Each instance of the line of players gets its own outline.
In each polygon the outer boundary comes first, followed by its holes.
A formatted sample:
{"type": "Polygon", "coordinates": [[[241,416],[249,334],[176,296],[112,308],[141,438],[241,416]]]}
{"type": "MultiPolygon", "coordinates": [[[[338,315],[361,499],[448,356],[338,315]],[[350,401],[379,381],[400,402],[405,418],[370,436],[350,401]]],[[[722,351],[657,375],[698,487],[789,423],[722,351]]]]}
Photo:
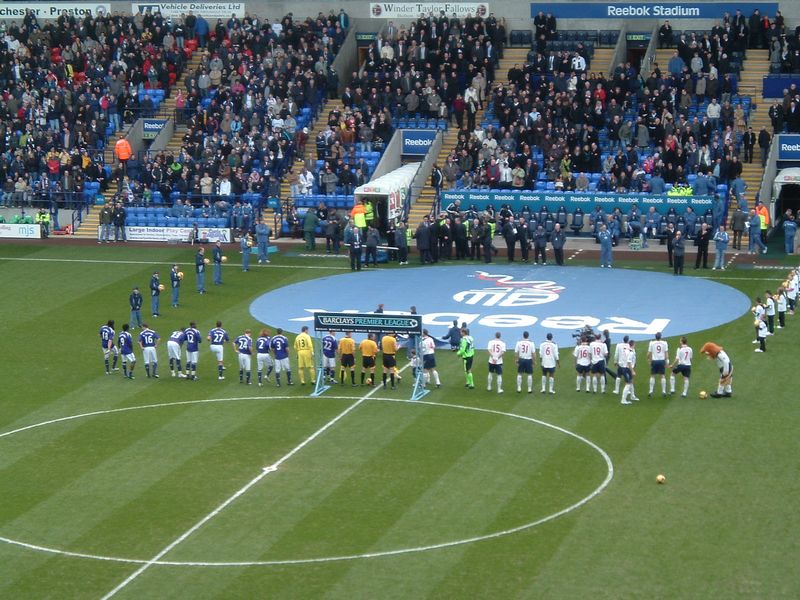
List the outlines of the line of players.
{"type": "Polygon", "coordinates": [[[758,353],[766,352],[766,337],[774,335],[776,329],[783,329],[786,325],[786,314],[794,315],[800,281],[800,269],[792,269],[781,286],[777,288],[777,293],[773,294],[770,290],[766,290],[764,298],[756,297],[754,305],[751,310],[754,316],[755,338],[752,343],[760,346],[754,350],[758,353]]]}
{"type": "MultiPolygon", "coordinates": [[[[290,343],[279,327],[273,336],[268,329],[262,329],[254,341],[250,328],[232,340],[220,321],[205,336],[217,364],[217,379],[225,380],[224,349],[231,342],[238,359],[240,383],[251,384],[253,355],[255,356],[259,387],[275,373],[275,385],[281,386],[281,374],[285,372],[287,385],[293,385],[289,356],[290,343]]],[[[118,362],[122,362],[122,372],[126,378],[133,379],[137,360],[134,349],[137,344],[140,349],[147,377],[159,378],[157,349],[162,337],[144,322],[135,342],[128,323],[124,323],[118,337],[114,329],[115,321],[109,320],[99,331],[104,359],[105,373],[119,371],[118,362]]],[[[200,350],[204,339],[195,322],[190,322],[188,327],[173,331],[166,342],[171,376],[196,381],[200,350]],[[182,352],[185,346],[185,361],[182,361],[182,352]]],[[[304,332],[297,336],[294,346],[300,358],[304,356],[304,350],[313,346],[306,327],[304,332]]],[[[309,365],[300,360],[299,365],[301,383],[305,383],[304,371],[309,365]]]]}
{"type": "MultiPolygon", "coordinates": [[[[636,364],[635,342],[626,336],[615,347],[613,362],[617,372],[607,368],[610,344],[600,335],[584,333],[573,351],[576,373],[576,391],[606,393],[606,373],[615,379],[614,394],[619,394],[622,384],[621,403],[627,405],[640,399],[635,395],[633,382],[636,364]]],[[[255,342],[249,329],[231,341],[238,358],[240,383],[252,384],[252,358],[255,353],[258,385],[262,386],[275,372],[275,384],[281,387],[281,373],[285,372],[287,385],[293,385],[289,354],[290,343],[279,327],[273,335],[264,327],[255,342]]],[[[659,332],[649,343],[647,354],[650,370],[648,398],[653,395],[657,378],[660,377],[662,396],[675,394],[678,374],[683,378],[682,398],[688,395],[691,375],[693,352],[685,337],[681,337],[674,361],[670,364],[669,393],[667,387],[668,344],[659,332]]],[[[328,383],[337,383],[337,361],[339,383],[344,385],[348,372],[351,385],[356,386],[356,343],[349,331],[338,341],[332,331],[321,339],[323,375],[328,383]]],[[[167,341],[171,377],[197,380],[197,367],[202,336],[194,321],[186,328],[173,331],[167,341]],[[181,359],[181,350],[185,343],[185,371],[181,359]]],[[[136,362],[133,337],[126,322],[117,337],[113,319],[99,328],[106,375],[118,370],[117,363],[121,357],[123,375],[132,380],[136,362]]],[[[516,391],[522,393],[524,378],[528,393],[533,393],[533,376],[537,350],[526,330],[514,348],[516,367],[516,391]]],[[[435,362],[436,342],[425,329],[421,341],[421,359],[413,348],[408,354],[415,375],[422,368],[424,385],[442,386],[435,362]]],[[[560,366],[559,349],[549,332],[538,349],[541,372],[541,393],[555,394],[555,372],[560,366]]],[[[491,391],[496,378],[496,391],[503,394],[503,365],[507,347],[498,331],[487,346],[488,358],[487,391],[491,391]]],[[[301,384],[306,384],[306,371],[312,384],[316,379],[313,342],[305,325],[294,341],[301,384]]],[[[401,378],[397,368],[397,340],[392,334],[381,336],[380,350],[382,354],[383,386],[395,389],[401,378]]],[[[142,353],[147,377],[159,378],[157,350],[161,336],[144,323],[137,341],[142,353]]],[[[376,334],[370,334],[357,346],[361,357],[360,385],[375,385],[376,362],[379,349],[376,334]]],[[[218,320],[206,337],[217,363],[218,379],[225,380],[224,348],[232,339],[218,320]]],[[[472,369],[475,342],[464,327],[458,353],[463,360],[467,388],[474,388],[472,369]]],[[[731,396],[729,384],[711,396],[731,396]]]]}
{"type": "MultiPolygon", "coordinates": [[[[636,363],[635,342],[626,336],[615,348],[614,358],[615,372],[607,368],[609,345],[600,335],[583,334],[573,351],[576,371],[576,391],[580,392],[583,385],[586,392],[606,392],[606,373],[611,374],[615,381],[614,394],[620,393],[620,385],[624,382],[620,403],[627,405],[639,400],[634,391],[633,381],[636,363]]],[[[654,340],[649,343],[647,357],[651,371],[648,396],[652,398],[657,376],[661,378],[662,395],[667,396],[667,378],[666,374],[669,348],[661,333],[657,333],[654,340]]],[[[517,369],[516,388],[519,394],[522,390],[523,377],[527,377],[527,392],[533,393],[533,370],[537,351],[526,330],[514,349],[517,369]]],[[[538,350],[542,371],[540,392],[554,394],[554,371],[560,366],[558,346],[552,341],[552,334],[548,333],[538,350]]],[[[693,353],[685,337],[681,337],[674,361],[670,365],[669,394],[675,394],[677,374],[683,377],[683,398],[688,395],[693,353]]],[[[487,391],[491,391],[495,376],[497,393],[503,393],[503,362],[507,347],[498,331],[487,346],[489,357],[487,391]]],[[[469,353],[472,342],[468,329],[463,329],[459,355],[464,359],[467,376],[467,387],[473,387],[471,373],[473,352],[469,353]]]]}

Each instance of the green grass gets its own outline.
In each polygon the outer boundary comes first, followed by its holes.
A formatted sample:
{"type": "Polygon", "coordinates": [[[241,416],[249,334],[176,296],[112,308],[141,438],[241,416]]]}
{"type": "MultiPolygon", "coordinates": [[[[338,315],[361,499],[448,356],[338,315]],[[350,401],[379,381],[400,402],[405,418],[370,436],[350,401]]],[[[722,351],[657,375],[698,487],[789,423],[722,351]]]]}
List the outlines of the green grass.
{"type": "MultiPolygon", "coordinates": [[[[561,426],[596,443],[610,455],[615,471],[611,484],[590,502],[565,515],[511,535],[421,552],[330,562],[248,566],[151,566],[117,594],[121,598],[794,598],[800,596],[798,482],[797,344],[800,316],[769,340],[767,354],[753,354],[751,318],[747,314],[730,324],[688,337],[695,350],[708,339],[723,343],[735,362],[734,399],[699,401],[697,391],[715,386],[714,366],[697,355],[690,398],[649,399],[623,408],[615,397],[574,393],[571,361],[565,354],[555,396],[517,395],[508,381],[503,397],[482,391],[486,366],[481,354],[476,363],[476,391],[465,393],[459,361],[449,352],[438,353],[443,387],[426,396],[427,403],[393,402],[410,396],[406,380],[397,392],[378,392],[320,435],[163,557],[178,562],[243,562],[286,561],[389,552],[492,534],[539,520],[581,500],[602,484],[607,472],[603,457],[581,441],[535,423],[466,407],[518,414],[561,426]],[[667,485],[655,485],[657,473],[667,474],[667,485]]],[[[155,404],[154,408],[115,412],[58,422],[0,438],[0,536],[78,553],[149,560],[238,490],[361,397],[366,388],[335,388],[319,400],[307,396],[309,388],[240,386],[233,378],[217,382],[207,348],[201,355],[199,382],[167,378],[166,353],[160,349],[162,379],[148,380],[139,364],[135,382],[104,375],[96,330],[108,317],[124,323],[130,287],[145,286],[154,267],[192,260],[192,251],[182,248],[105,247],[83,248],[55,245],[0,245],[2,394],[0,433],[70,415],[155,404]]],[[[314,260],[283,257],[245,274],[233,265],[224,270],[225,285],[202,297],[194,293],[191,273],[176,312],[162,299],[163,317],[153,324],[162,336],[194,319],[204,332],[219,318],[231,333],[258,326],[249,315],[249,303],[266,290],[308,278],[338,274],[345,262],[324,261],[319,269],[303,269],[314,260]]],[[[56,555],[0,542],[0,598],[100,598],[132,574],[138,565],[56,555]]],[[[711,275],[753,297],[783,280],[784,271],[735,270],[711,275]]],[[[646,368],[639,368],[638,394],[646,397],[646,368]]],[[[662,269],[661,265],[617,263],[623,267],[662,269]]]]}

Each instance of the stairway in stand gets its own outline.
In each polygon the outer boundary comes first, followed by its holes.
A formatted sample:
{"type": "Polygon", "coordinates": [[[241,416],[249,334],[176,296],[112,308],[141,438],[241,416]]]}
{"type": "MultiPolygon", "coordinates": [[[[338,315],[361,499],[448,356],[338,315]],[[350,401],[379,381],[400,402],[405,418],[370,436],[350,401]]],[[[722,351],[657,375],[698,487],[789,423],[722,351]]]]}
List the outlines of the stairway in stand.
{"type": "MultiPolygon", "coordinates": [[[[316,162],[316,136],[321,132],[328,128],[328,116],[330,112],[336,109],[343,113],[345,108],[339,99],[323,101],[319,115],[316,120],[313,127],[309,129],[308,138],[306,145],[305,157],[312,157],[316,162]]],[[[289,166],[281,181],[280,188],[280,198],[282,203],[288,199],[292,199],[291,187],[295,184],[304,164],[304,158],[296,155],[294,163],[289,166]]],[[[270,208],[264,208],[262,214],[265,221],[271,226],[274,222],[274,211],[270,208]]]]}
{"type": "MultiPolygon", "coordinates": [[[[747,50],[747,56],[738,80],[739,95],[747,95],[752,98],[751,111],[748,125],[752,127],[757,137],[763,126],[772,134],[772,128],[768,113],[771,101],[760,98],[763,84],[763,77],[769,74],[769,55],[767,50],[755,49],[747,50]]],[[[754,150],[754,158],[752,163],[743,163],[743,178],[747,186],[745,195],[751,208],[754,204],[755,196],[760,190],[764,173],[761,163],[760,154],[760,149],[757,144],[754,150]]],[[[740,155],[740,160],[744,159],[744,149],[742,148],[740,155]]],[[[729,212],[733,212],[735,206],[731,205],[729,212]]]]}
{"type": "MultiPolygon", "coordinates": [[[[164,99],[159,109],[159,113],[163,113],[169,118],[174,118],[175,98],[178,89],[185,89],[183,81],[188,73],[192,72],[200,65],[202,52],[194,52],[184,69],[183,73],[171,91],[170,96],[164,99]]],[[[96,238],[99,224],[99,209],[90,211],[76,231],[75,238],[96,238]]],[[[167,144],[165,151],[175,156],[179,154],[186,129],[185,125],[176,126],[173,136],[167,144]]],[[[112,137],[104,150],[104,160],[107,165],[115,165],[114,148],[116,137],[112,137]]],[[[112,180],[108,188],[103,194],[106,199],[111,199],[120,191],[117,180],[112,180]]]]}
{"type": "MultiPolygon", "coordinates": [[[[420,223],[425,215],[430,215],[433,209],[435,194],[434,190],[430,184],[430,178],[428,174],[423,188],[419,196],[412,205],[408,217],[409,227],[414,228],[420,223]]],[[[495,70],[495,85],[499,84],[508,85],[508,72],[515,64],[522,65],[526,63],[529,48],[505,48],[503,57],[495,70]]],[[[605,74],[609,68],[614,54],[613,48],[596,48],[590,66],[590,72],[601,72],[605,74]]],[[[443,142],[436,162],[441,168],[445,163],[447,157],[456,145],[459,131],[456,126],[452,126],[445,132],[443,142]]],[[[484,119],[485,109],[478,112],[476,120],[479,123],[484,119]]]]}

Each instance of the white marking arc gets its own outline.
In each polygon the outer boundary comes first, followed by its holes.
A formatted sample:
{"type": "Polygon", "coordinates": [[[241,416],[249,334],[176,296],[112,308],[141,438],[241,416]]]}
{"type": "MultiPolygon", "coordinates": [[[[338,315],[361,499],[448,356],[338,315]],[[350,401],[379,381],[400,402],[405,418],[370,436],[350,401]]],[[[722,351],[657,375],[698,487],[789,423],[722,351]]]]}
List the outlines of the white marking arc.
{"type": "MultiPolygon", "coordinates": [[[[587,445],[601,455],[607,466],[606,478],[591,493],[566,508],[536,520],[511,528],[482,535],[445,542],[415,547],[337,556],[261,561],[179,561],[151,560],[99,555],[72,551],[35,544],[0,536],[0,542],[35,551],[82,559],[129,564],[180,567],[238,567],[291,565],[321,563],[394,556],[448,548],[502,537],[530,529],[554,520],[583,506],[603,492],[613,480],[614,468],[611,458],[602,448],[581,435],[551,423],[523,415],[490,409],[428,401],[374,397],[369,401],[404,403],[465,410],[508,417],[534,423],[562,433],[587,445]]],[[[255,400],[281,400],[305,398],[301,396],[275,396],[269,397],[250,396],[182,401],[160,404],[154,404],[95,411],[53,419],[0,433],[0,439],[28,430],[86,417],[173,406],[255,400]]],[[[326,396],[326,398],[340,400],[359,400],[351,396],[326,396]]]]}

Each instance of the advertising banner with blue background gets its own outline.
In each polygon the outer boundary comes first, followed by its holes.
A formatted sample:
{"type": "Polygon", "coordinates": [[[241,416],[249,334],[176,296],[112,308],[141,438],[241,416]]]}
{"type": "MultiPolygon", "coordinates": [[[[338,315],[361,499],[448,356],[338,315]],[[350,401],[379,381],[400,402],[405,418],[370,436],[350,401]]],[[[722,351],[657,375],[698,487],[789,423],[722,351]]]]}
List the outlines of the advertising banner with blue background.
{"type": "Polygon", "coordinates": [[[437,132],[436,130],[403,130],[402,131],[402,155],[411,155],[424,156],[427,152],[435,139],[437,132]]]}
{"type": "Polygon", "coordinates": [[[142,139],[154,139],[161,131],[164,127],[166,123],[166,119],[153,119],[147,118],[143,120],[142,139]]]}
{"type": "Polygon", "coordinates": [[[500,190],[466,190],[442,192],[441,199],[442,208],[446,208],[448,204],[457,200],[461,201],[462,211],[474,203],[479,210],[485,209],[491,203],[495,209],[499,209],[502,204],[510,204],[515,211],[527,205],[533,212],[537,212],[544,206],[554,214],[562,205],[570,214],[580,207],[587,214],[598,204],[607,212],[619,207],[623,213],[627,213],[634,204],[638,204],[639,208],[654,206],[659,213],[666,214],[669,208],[674,208],[680,213],[689,205],[696,213],[703,214],[712,207],[713,198],[709,196],[671,196],[646,194],[609,194],[566,192],[543,192],[500,190]]]}
{"type": "Polygon", "coordinates": [[[535,17],[540,11],[551,14],[557,18],[574,19],[630,19],[634,18],[649,19],[720,19],[726,11],[733,15],[738,8],[748,18],[756,7],[763,14],[774,16],[779,7],[779,3],[735,2],[647,2],[643,3],[633,2],[572,2],[568,3],[531,3],[531,18],[535,17]]]}
{"type": "Polygon", "coordinates": [[[779,136],[778,155],[778,160],[785,161],[800,161],[800,135],[796,134],[783,134],[779,136]]]}

